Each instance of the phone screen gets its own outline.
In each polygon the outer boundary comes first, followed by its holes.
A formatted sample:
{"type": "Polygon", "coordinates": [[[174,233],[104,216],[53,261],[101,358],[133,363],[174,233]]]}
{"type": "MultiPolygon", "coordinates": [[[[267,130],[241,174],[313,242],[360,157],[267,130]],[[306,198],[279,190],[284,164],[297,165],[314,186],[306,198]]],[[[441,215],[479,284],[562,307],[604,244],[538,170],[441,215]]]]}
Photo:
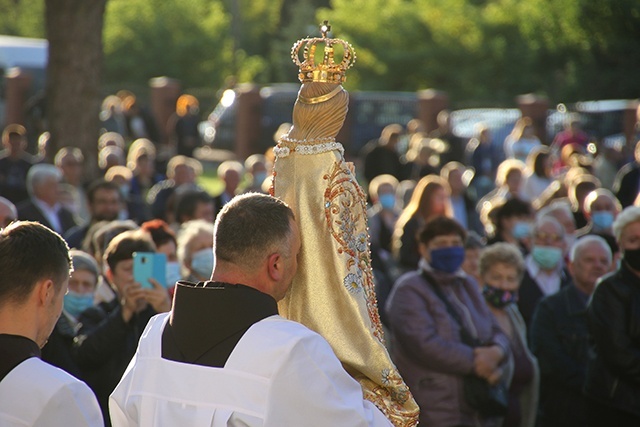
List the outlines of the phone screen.
{"type": "Polygon", "coordinates": [[[158,283],[164,287],[166,287],[166,255],[162,253],[142,252],[135,252],[133,255],[133,270],[134,280],[139,283],[144,288],[153,288],[153,284],[149,280],[150,278],[155,279],[158,283]]]}

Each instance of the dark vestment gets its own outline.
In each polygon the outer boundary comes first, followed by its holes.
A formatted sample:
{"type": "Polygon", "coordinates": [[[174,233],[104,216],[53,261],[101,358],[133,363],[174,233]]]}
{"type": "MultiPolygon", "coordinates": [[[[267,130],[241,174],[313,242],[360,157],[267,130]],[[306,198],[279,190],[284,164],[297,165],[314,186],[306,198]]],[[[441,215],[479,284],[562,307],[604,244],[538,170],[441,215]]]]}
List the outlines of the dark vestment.
{"type": "Polygon", "coordinates": [[[278,314],[277,304],[273,297],[247,286],[208,281],[195,284],[180,281],[177,285],[171,322],[166,324],[162,337],[162,357],[174,361],[212,367],[223,367],[231,353],[247,330],[255,323],[270,316],[278,314]]]}
{"type": "Polygon", "coordinates": [[[29,338],[16,335],[4,334],[0,334],[0,382],[17,366],[24,361],[32,357],[40,357],[41,353],[37,344],[29,338]]]}

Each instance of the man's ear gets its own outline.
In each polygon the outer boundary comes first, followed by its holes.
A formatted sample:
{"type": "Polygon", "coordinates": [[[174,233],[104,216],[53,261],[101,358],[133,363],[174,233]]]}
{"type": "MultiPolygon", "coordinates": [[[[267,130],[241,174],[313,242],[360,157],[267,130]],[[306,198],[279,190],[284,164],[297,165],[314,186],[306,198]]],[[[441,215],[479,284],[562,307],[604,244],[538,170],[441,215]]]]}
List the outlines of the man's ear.
{"type": "Polygon", "coordinates": [[[42,279],[36,283],[34,290],[38,305],[45,307],[50,306],[56,294],[56,290],[55,285],[51,279],[42,279]]]}
{"type": "Polygon", "coordinates": [[[284,265],[282,256],[278,253],[272,253],[267,259],[267,266],[269,277],[274,281],[279,281],[282,279],[284,272],[284,265]]]}

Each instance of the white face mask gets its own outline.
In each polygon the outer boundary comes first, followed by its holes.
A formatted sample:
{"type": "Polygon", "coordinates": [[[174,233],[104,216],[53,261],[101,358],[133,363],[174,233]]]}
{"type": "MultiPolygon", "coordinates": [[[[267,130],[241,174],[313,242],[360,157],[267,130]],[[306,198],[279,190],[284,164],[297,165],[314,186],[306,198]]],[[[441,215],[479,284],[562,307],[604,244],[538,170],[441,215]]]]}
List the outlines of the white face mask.
{"type": "Polygon", "coordinates": [[[173,261],[175,262],[167,262],[166,267],[166,283],[169,288],[173,287],[177,281],[182,280],[180,269],[180,263],[173,261]]]}
{"type": "Polygon", "coordinates": [[[191,266],[191,270],[199,276],[202,280],[207,280],[211,277],[213,270],[214,263],[213,250],[212,248],[206,248],[192,254],[191,266]]]}

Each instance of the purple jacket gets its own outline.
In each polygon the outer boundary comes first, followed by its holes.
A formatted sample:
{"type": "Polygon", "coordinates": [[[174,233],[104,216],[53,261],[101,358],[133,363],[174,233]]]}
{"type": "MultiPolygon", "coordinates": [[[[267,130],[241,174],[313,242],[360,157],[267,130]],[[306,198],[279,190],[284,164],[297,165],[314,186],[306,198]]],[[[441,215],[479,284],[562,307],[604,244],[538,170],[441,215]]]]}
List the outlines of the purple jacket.
{"type": "MultiPolygon", "coordinates": [[[[462,273],[450,274],[426,267],[437,283],[429,284],[419,271],[409,272],[398,279],[386,305],[387,313],[391,326],[391,356],[421,409],[420,423],[429,426],[488,426],[496,424],[498,420],[484,420],[466,404],[463,393],[463,376],[473,372],[473,348],[462,343],[460,339],[460,327],[447,311],[446,307],[433,290],[432,286],[439,286],[445,296],[451,303],[462,319],[466,319],[467,329],[473,333],[475,328],[479,340],[489,345],[496,344],[502,347],[506,354],[510,354],[508,339],[489,310],[475,282],[462,273]]],[[[506,357],[504,364],[511,358],[506,357]]]]}

